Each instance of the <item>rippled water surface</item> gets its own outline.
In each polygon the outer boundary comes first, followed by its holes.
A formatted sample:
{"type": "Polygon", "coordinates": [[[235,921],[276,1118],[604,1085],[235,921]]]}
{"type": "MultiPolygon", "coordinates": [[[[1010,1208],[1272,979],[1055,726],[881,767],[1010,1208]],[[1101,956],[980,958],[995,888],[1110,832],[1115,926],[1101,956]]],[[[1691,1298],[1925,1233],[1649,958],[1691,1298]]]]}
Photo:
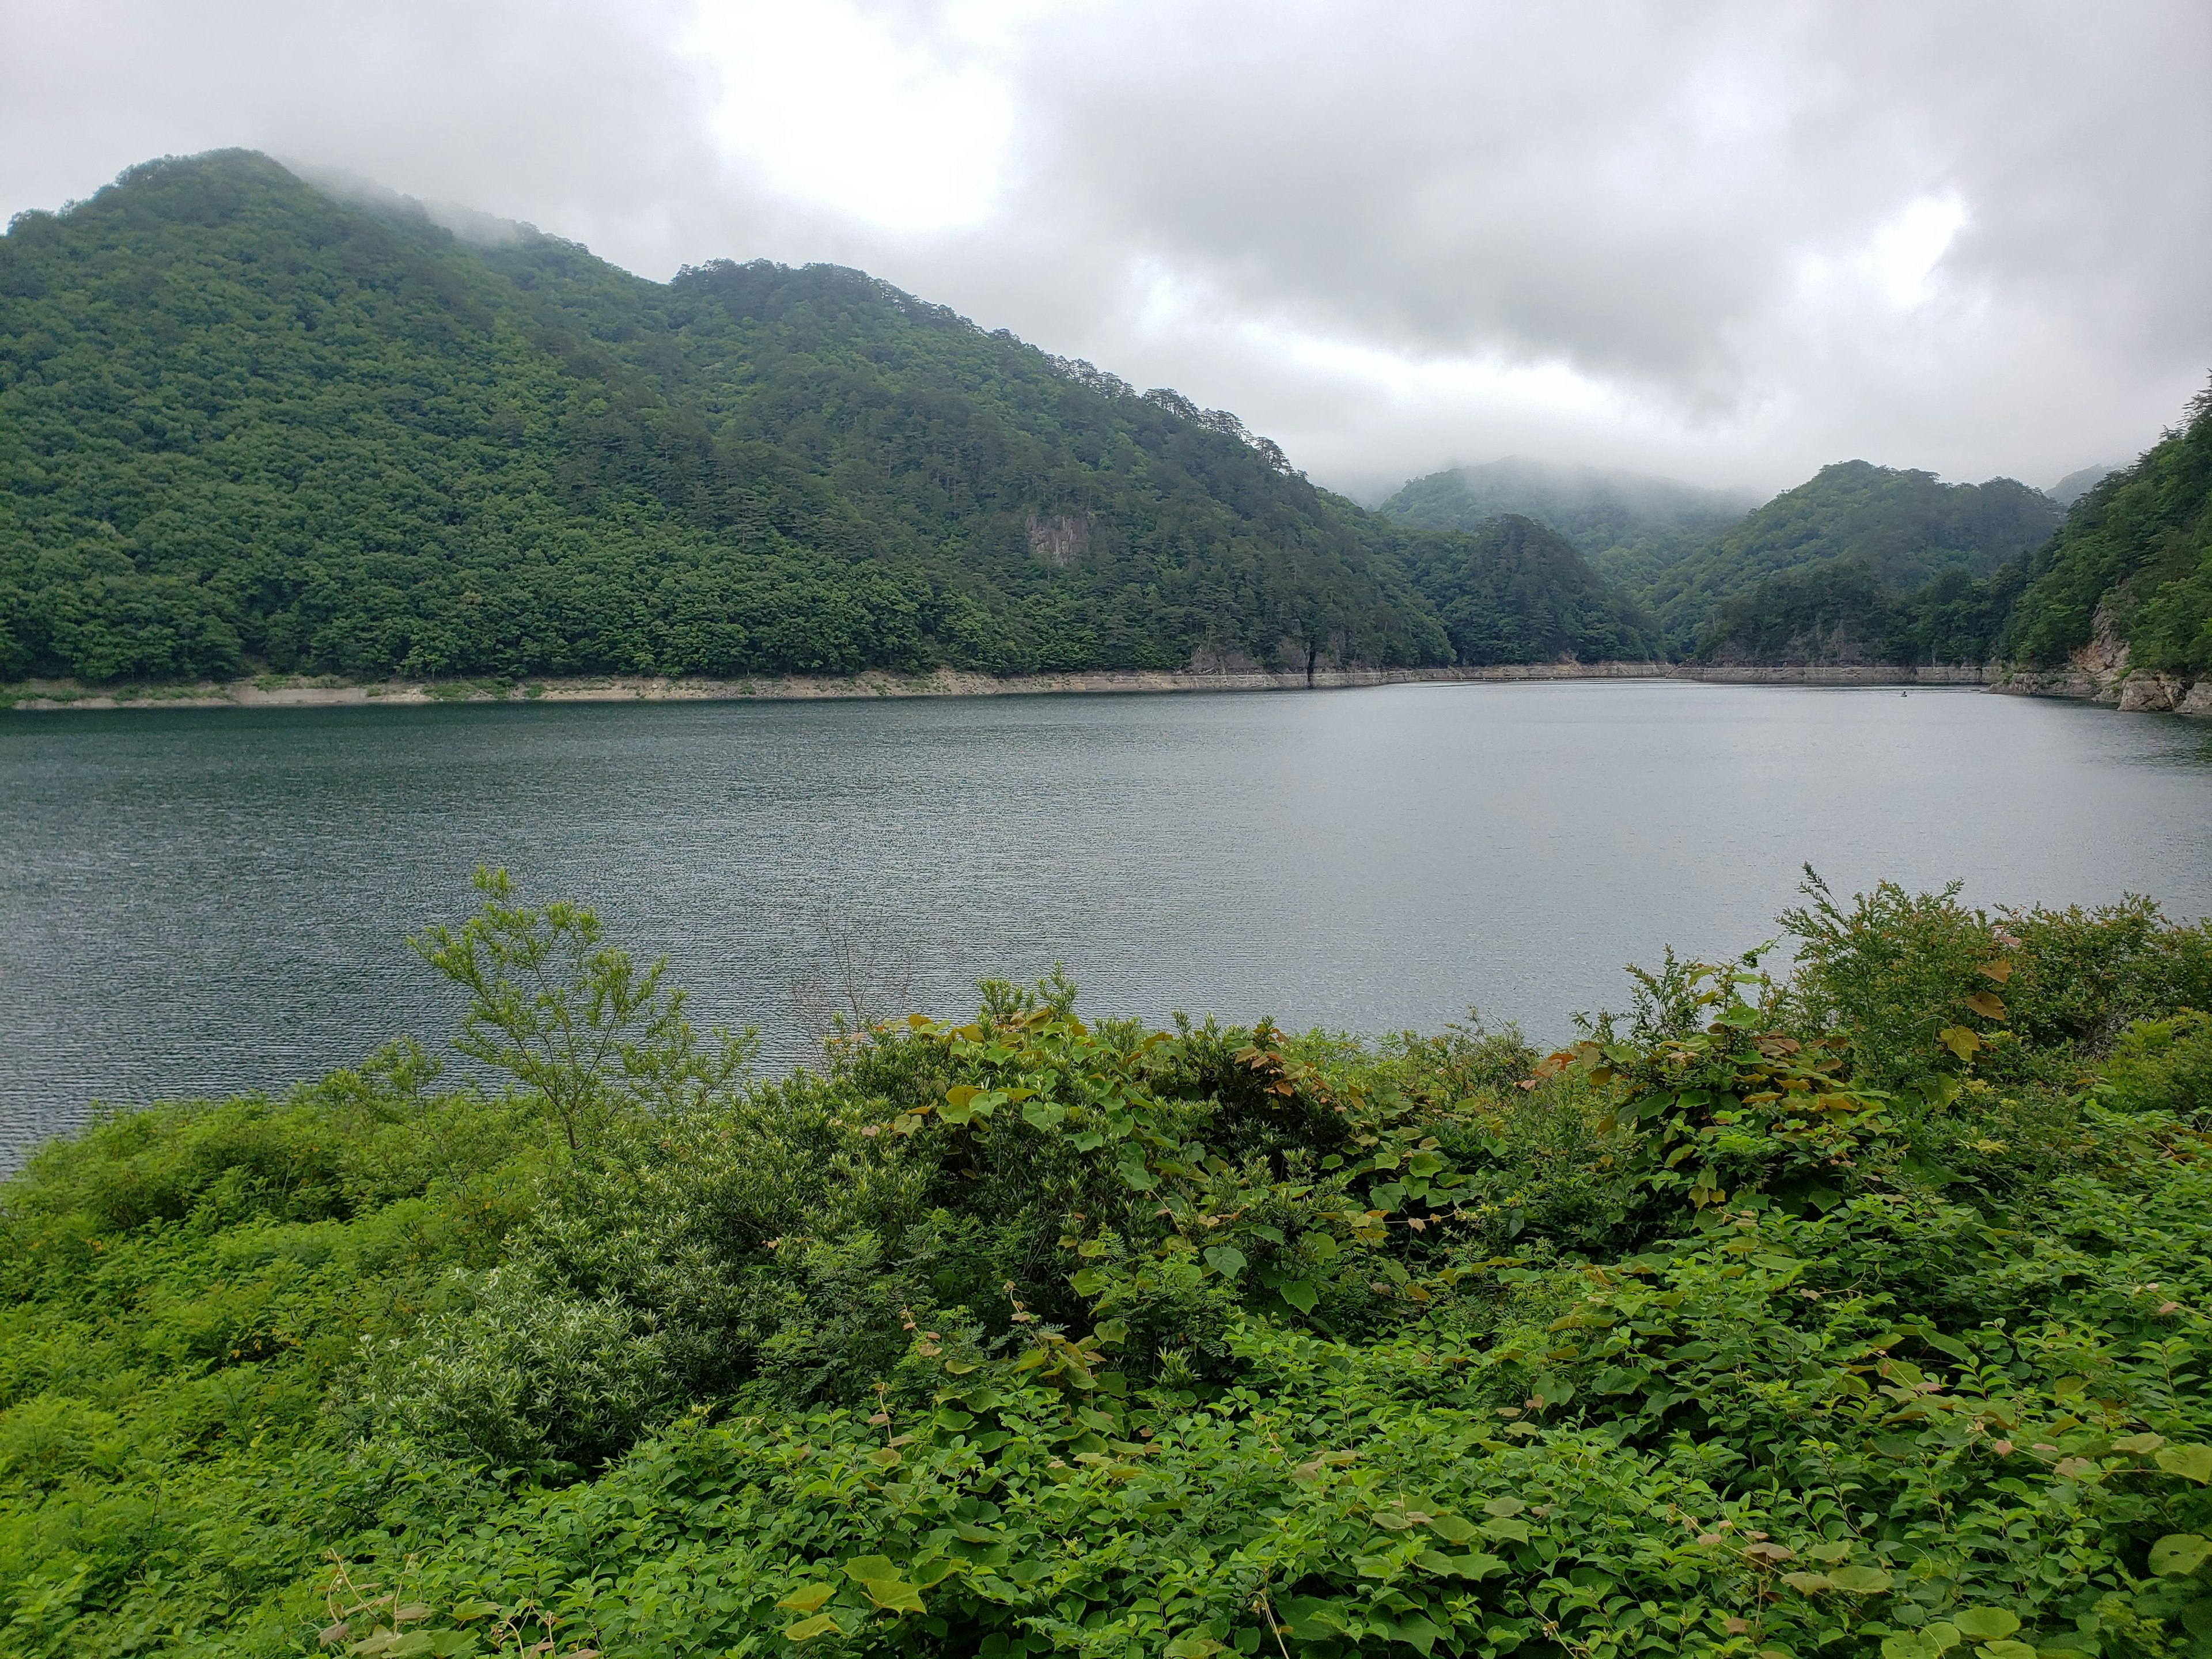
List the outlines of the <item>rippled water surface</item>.
{"type": "Polygon", "coordinates": [[[1064,962],[1092,1012],[1208,1012],[1365,1030],[1437,1026],[1468,1009],[1557,1036],[1571,1010],[1626,1001],[1621,964],[1678,949],[1737,951],[1767,936],[1808,860],[1844,892],[1884,876],[1926,885],[1958,876],[1981,902],[2095,902],[2147,891],[2185,917],[2212,913],[2212,729],[2179,720],[1973,694],[1583,683],[1288,694],[766,704],[507,706],[0,715],[0,1160],[82,1118],[88,1103],[272,1085],[349,1061],[402,1031],[436,1042],[453,1024],[455,999],[405,948],[410,930],[466,912],[477,863],[507,865],[531,894],[590,898],[620,939],[669,958],[703,1019],[759,1026],[773,1063],[798,1060],[809,1042],[792,985],[817,970],[838,918],[863,917],[912,958],[911,1001],[941,1014],[967,1008],[979,974],[1030,976],[1064,962]]]}

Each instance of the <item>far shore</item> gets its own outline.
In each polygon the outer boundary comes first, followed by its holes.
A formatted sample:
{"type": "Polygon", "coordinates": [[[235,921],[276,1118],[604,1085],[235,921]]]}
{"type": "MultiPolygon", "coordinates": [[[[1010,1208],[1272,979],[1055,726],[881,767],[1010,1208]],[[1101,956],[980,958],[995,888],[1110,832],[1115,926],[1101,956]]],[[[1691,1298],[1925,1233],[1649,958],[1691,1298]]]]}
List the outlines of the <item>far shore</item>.
{"type": "Polygon", "coordinates": [[[1903,668],[1889,664],[1669,664],[1666,661],[1547,661],[1544,664],[1496,664],[1486,668],[1322,668],[1310,675],[1247,667],[1200,672],[1098,667],[1060,675],[985,675],[945,667],[922,676],[870,670],[859,675],[763,675],[748,679],[675,679],[651,675],[543,675],[520,679],[341,679],[308,675],[270,675],[173,686],[88,686],[44,678],[0,687],[0,708],[40,710],[103,708],[304,708],[439,703],[706,703],[712,702],[806,702],[865,696],[1042,696],[1057,695],[1307,690],[1429,684],[1510,684],[1551,679],[1682,679],[1721,686],[1970,686],[2022,695],[2118,702],[2099,678],[2075,672],[2007,672],[2000,668],[1903,668]]]}
{"type": "Polygon", "coordinates": [[[27,711],[352,706],[507,702],[550,702],[761,701],[1088,694],[1147,694],[1344,689],[1407,684],[1667,679],[1707,683],[1832,686],[1984,686],[2060,696],[2093,696],[2088,687],[2000,684],[1992,672],[1975,667],[1899,667],[1890,665],[1720,665],[1609,661],[1593,663],[1560,662],[1467,667],[1322,669],[1311,674],[1259,670],[1176,671],[1104,670],[1000,677],[947,668],[917,676],[873,670],[849,677],[793,676],[718,678],[611,675],[492,679],[350,681],[328,677],[264,675],[226,682],[93,688],[63,681],[33,681],[0,688],[0,706],[27,711]]]}

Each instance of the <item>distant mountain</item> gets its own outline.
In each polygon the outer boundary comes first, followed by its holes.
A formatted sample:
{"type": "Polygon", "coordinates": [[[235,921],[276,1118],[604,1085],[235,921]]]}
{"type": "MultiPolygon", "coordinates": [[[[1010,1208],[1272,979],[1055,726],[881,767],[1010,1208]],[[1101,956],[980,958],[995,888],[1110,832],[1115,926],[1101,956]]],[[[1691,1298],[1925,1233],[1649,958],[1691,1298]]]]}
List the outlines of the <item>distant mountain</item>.
{"type": "MultiPolygon", "coordinates": [[[[1942,483],[1932,474],[1850,461],[1828,465],[1806,483],[1782,494],[1696,551],[1669,566],[1651,586],[1650,599],[1670,641],[1679,647],[1694,641],[1705,653],[1741,643],[1749,612],[1728,602],[1755,592],[1767,598],[1749,600],[1753,614],[1784,600],[1793,582],[1812,582],[1804,592],[1826,591],[1834,568],[1848,566],[1863,570],[1872,586],[1845,584],[1850,590],[1901,596],[1940,580],[1973,582],[2045,542],[2064,515],[2044,493],[2002,477],[1978,485],[1942,483]]],[[[1753,634],[1771,647],[1771,629],[1762,621],[1753,634]]]]}
{"type": "Polygon", "coordinates": [[[1506,514],[1518,514],[1553,530],[1581,552],[1601,574],[1634,590],[1648,586],[1664,568],[1742,517],[1759,500],[1749,493],[1717,490],[1632,472],[1510,457],[1487,465],[1458,468],[1411,481],[1382,504],[1378,512],[1403,524],[1433,529],[1473,530],[1506,514]]]}
{"type": "Polygon", "coordinates": [[[259,155],[229,152],[147,165],[64,213],[21,215],[0,240],[0,680],[33,673],[106,681],[276,671],[439,676],[621,672],[726,675],[954,666],[992,672],[1255,663],[1282,668],[1452,662],[1460,653],[1414,569],[1439,583],[1472,649],[1601,654],[1619,630],[1578,558],[1529,566],[1513,549],[1394,523],[1315,487],[1234,416],[1060,359],[848,269],[712,263],[656,284],[523,227],[465,242],[404,201],[325,193],[259,155]]]}
{"type": "Polygon", "coordinates": [[[2070,472],[2044,492],[2063,507],[2069,507],[2106,477],[2122,469],[2114,465],[2094,465],[2070,472]]]}

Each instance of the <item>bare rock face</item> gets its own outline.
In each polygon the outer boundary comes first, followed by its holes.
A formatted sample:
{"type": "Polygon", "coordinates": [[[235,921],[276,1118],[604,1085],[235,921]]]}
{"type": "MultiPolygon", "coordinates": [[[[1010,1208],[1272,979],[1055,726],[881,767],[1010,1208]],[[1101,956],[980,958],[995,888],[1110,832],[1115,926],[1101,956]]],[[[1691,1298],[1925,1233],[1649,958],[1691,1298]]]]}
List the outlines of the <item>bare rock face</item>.
{"type": "Polygon", "coordinates": [[[2121,712],[2171,712],[2175,710],[2190,689],[2179,677],[2165,673],[2142,672],[2130,676],[2120,687],[2118,706],[2121,712]]]}
{"type": "Polygon", "coordinates": [[[1046,563],[1062,569],[1073,565],[1090,547],[1093,521],[1086,515],[1060,514],[1029,516],[1024,524],[1030,552],[1046,563]]]}
{"type": "Polygon", "coordinates": [[[2175,712],[2185,715],[2212,718],[2212,674],[2198,679],[2175,705],[2175,712]]]}
{"type": "Polygon", "coordinates": [[[2093,701],[2116,703],[2123,694],[2121,683],[2127,676],[2129,647],[2119,636],[2115,621],[2109,611],[2100,605],[2093,617],[2092,640],[2070,653],[2070,665],[2094,684],[2093,701]]]}

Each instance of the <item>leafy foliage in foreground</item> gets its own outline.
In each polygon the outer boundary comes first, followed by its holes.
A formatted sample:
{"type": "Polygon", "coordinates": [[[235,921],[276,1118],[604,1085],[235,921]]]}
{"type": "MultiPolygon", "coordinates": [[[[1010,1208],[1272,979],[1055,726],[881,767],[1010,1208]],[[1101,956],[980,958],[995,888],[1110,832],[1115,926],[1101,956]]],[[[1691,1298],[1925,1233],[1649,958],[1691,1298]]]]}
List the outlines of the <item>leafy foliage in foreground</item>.
{"type": "Polygon", "coordinates": [[[1845,903],[1809,881],[1788,983],[1744,961],[1640,974],[1634,1010],[1542,1058],[1509,1030],[1381,1041],[1079,1020],[1070,986],[987,984],[975,1019],[842,1032],[819,1072],[750,1085],[576,910],[525,909],[490,876],[484,915],[420,946],[469,991],[477,1052],[544,1055],[546,1031],[577,1033],[562,1063],[591,1071],[491,1095],[446,1086],[411,1047],[293,1094],[117,1115],[46,1152],[7,1189],[0,1571],[10,1651],[670,1654],[1737,1654],[1996,1659],[2210,1653],[2212,1169],[2212,928],[2169,927],[2149,905],[1992,915],[1887,887],[1845,903]]]}

